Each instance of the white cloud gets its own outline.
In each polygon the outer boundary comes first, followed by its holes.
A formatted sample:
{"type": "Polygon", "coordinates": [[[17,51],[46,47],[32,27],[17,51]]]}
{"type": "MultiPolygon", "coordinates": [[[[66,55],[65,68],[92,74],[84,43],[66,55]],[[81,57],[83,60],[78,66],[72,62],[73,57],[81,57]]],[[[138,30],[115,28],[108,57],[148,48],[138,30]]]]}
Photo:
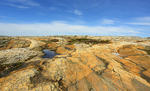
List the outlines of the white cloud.
{"type": "Polygon", "coordinates": [[[130,22],[126,24],[136,25],[149,26],[150,26],[150,17],[139,17],[135,18],[133,22],[130,22]]]}
{"type": "Polygon", "coordinates": [[[114,20],[108,19],[103,19],[101,23],[104,24],[114,24],[116,22],[114,20]]]}
{"type": "Polygon", "coordinates": [[[55,7],[49,7],[49,10],[53,10],[51,11],[58,9],[55,7]]]}
{"type": "Polygon", "coordinates": [[[16,36],[21,35],[31,36],[32,34],[32,36],[39,35],[60,35],[58,34],[63,35],[71,34],[73,35],[77,34],[96,35],[134,35],[134,36],[139,33],[135,30],[131,28],[125,27],[115,27],[109,26],[111,27],[97,26],[93,26],[77,25],[72,25],[67,23],[63,21],[53,21],[55,22],[47,23],[43,23],[27,24],[23,24],[7,23],[0,23],[0,33],[4,35],[16,36]]]}
{"type": "Polygon", "coordinates": [[[0,16],[0,18],[5,18],[7,16],[0,16]]]}
{"type": "Polygon", "coordinates": [[[40,6],[40,4],[32,0],[6,0],[10,3],[7,3],[7,5],[10,5],[18,8],[23,8],[31,6],[40,6]],[[13,5],[11,5],[11,4],[12,4],[13,5]]]}
{"type": "Polygon", "coordinates": [[[72,12],[75,14],[80,16],[84,14],[80,11],[76,9],[72,12]]]}
{"type": "Polygon", "coordinates": [[[28,1],[24,3],[26,3],[26,5],[33,6],[40,6],[40,4],[36,2],[32,1],[28,1]]]}
{"type": "Polygon", "coordinates": [[[150,23],[150,16],[148,17],[137,17],[136,20],[139,21],[147,21],[148,22],[149,21],[150,23]]]}
{"type": "Polygon", "coordinates": [[[12,7],[20,8],[24,8],[25,9],[30,7],[28,7],[23,5],[11,4],[6,4],[12,7]]]}
{"type": "Polygon", "coordinates": [[[133,22],[129,23],[126,24],[138,25],[149,26],[150,26],[150,22],[133,22]]]}

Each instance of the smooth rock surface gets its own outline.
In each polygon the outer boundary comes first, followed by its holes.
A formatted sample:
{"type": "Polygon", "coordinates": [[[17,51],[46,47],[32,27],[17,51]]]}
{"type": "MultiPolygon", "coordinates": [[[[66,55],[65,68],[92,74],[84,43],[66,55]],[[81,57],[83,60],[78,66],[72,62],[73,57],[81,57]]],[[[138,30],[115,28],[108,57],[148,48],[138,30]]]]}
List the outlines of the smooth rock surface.
{"type": "MultiPolygon", "coordinates": [[[[92,45],[76,43],[71,45],[67,45],[68,37],[36,37],[38,38],[31,38],[32,41],[34,40],[34,44],[40,44],[37,46],[33,46],[27,49],[12,49],[7,52],[7,50],[0,51],[4,53],[3,55],[1,52],[1,58],[7,57],[11,60],[6,60],[7,63],[17,62],[15,58],[15,55],[19,56],[22,60],[26,60],[20,56],[27,57],[32,55],[37,56],[33,58],[25,61],[26,66],[19,69],[13,71],[9,73],[9,75],[1,77],[0,80],[0,90],[3,91],[150,91],[150,62],[149,47],[150,41],[137,37],[106,37],[107,40],[112,38],[113,42],[106,44],[96,44],[92,45]],[[42,48],[44,43],[46,48],[56,49],[56,52],[62,55],[57,55],[52,59],[45,59],[38,55],[41,51],[39,50],[34,50],[34,47],[38,48],[42,48]],[[60,40],[57,43],[59,46],[54,45],[49,42],[41,43],[43,39],[47,40],[52,38],[53,39],[55,38],[60,40]],[[135,42],[140,39],[145,41],[141,42],[135,42]],[[65,43],[61,45],[62,41],[65,43]],[[9,53],[10,57],[6,55],[9,53]]],[[[105,39],[105,37],[88,37],[95,39],[105,39]]],[[[69,37],[70,38],[76,38],[74,37],[69,37]]],[[[30,38],[27,39],[30,40],[30,38]]]]}

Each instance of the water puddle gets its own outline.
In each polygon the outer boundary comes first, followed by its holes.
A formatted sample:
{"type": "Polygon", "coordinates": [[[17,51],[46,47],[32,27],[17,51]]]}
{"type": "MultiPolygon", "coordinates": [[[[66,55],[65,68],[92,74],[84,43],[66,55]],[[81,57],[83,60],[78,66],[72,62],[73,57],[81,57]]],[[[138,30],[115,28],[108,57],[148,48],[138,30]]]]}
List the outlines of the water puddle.
{"type": "Polygon", "coordinates": [[[117,53],[111,53],[114,55],[119,56],[121,54],[117,53]]]}
{"type": "Polygon", "coordinates": [[[121,59],[123,59],[120,55],[120,54],[116,52],[117,53],[112,53],[112,54],[117,56],[121,59]]]}
{"type": "Polygon", "coordinates": [[[52,58],[56,56],[58,54],[54,51],[48,50],[49,49],[45,49],[43,50],[44,56],[41,58],[52,58]]]}

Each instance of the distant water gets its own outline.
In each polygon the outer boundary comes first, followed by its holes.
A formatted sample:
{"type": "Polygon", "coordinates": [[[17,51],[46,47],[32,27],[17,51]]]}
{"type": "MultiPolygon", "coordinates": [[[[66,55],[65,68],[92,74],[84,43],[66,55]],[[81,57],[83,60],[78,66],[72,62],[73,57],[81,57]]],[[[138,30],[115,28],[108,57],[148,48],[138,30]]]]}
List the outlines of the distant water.
{"type": "Polygon", "coordinates": [[[43,58],[52,58],[57,55],[56,52],[48,50],[49,49],[44,49],[43,51],[45,55],[44,54],[43,58]]]}

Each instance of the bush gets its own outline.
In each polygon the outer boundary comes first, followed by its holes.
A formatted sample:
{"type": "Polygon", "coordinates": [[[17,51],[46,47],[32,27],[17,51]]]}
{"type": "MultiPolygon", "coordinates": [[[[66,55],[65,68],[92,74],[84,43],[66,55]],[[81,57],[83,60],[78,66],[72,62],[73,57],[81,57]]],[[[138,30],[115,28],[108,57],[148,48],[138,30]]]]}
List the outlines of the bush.
{"type": "Polygon", "coordinates": [[[52,40],[49,39],[47,40],[41,40],[44,42],[48,44],[49,43],[55,42],[59,42],[59,40],[57,39],[50,39],[52,40]]]}
{"type": "Polygon", "coordinates": [[[110,43],[110,40],[100,40],[92,39],[82,38],[78,38],[76,39],[72,39],[68,41],[68,45],[69,43],[70,45],[76,43],[80,43],[91,44],[95,44],[104,43],[102,44],[106,43],[110,43]]]}
{"type": "Polygon", "coordinates": [[[59,42],[59,40],[57,39],[53,39],[49,41],[53,42],[59,42]]]}

